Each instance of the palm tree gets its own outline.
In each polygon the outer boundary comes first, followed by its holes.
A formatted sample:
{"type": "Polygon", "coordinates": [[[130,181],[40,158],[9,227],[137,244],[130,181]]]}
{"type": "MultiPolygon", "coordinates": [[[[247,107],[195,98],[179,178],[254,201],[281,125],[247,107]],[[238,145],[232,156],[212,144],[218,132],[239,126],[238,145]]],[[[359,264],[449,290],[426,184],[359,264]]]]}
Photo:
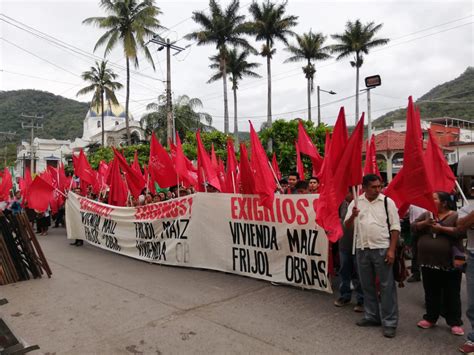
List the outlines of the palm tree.
{"type": "MultiPolygon", "coordinates": [[[[239,140],[238,133],[237,97],[238,83],[244,77],[249,77],[260,78],[261,76],[253,71],[252,70],[260,66],[261,64],[246,61],[250,53],[249,51],[238,52],[235,48],[228,51],[226,61],[227,71],[230,75],[230,79],[232,86],[234,101],[234,144],[238,147],[239,140]]],[[[223,75],[223,70],[219,54],[210,57],[211,62],[213,62],[210,66],[211,69],[217,69],[217,72],[209,79],[208,83],[210,83],[221,79],[223,75]]]]}
{"type": "MultiPolygon", "coordinates": [[[[199,98],[191,98],[185,94],[177,97],[173,103],[173,116],[175,120],[175,128],[182,138],[186,132],[193,130],[197,131],[198,129],[205,130],[211,130],[212,116],[207,113],[198,111],[203,105],[199,98]]],[[[167,136],[167,116],[166,95],[160,95],[157,101],[147,105],[146,109],[153,112],[148,113],[141,118],[141,122],[148,134],[155,132],[160,140],[164,142],[167,136]]]]}
{"type": "MultiPolygon", "coordinates": [[[[298,16],[285,16],[285,12],[287,1],[281,4],[275,4],[268,0],[260,5],[254,1],[250,6],[249,11],[253,17],[253,21],[250,26],[252,32],[256,37],[257,41],[261,40],[265,42],[262,47],[260,54],[266,58],[267,62],[267,79],[268,85],[267,100],[267,122],[271,127],[272,121],[271,79],[271,61],[273,54],[277,51],[274,47],[274,42],[278,39],[288,46],[288,36],[292,36],[296,34],[290,29],[297,25],[298,16]]],[[[272,152],[272,139],[268,140],[268,149],[272,152]]]]}
{"type": "Polygon", "coordinates": [[[307,65],[302,68],[307,80],[307,89],[308,111],[308,118],[311,122],[311,93],[314,91],[313,82],[316,71],[315,67],[312,61],[323,60],[330,58],[330,55],[328,54],[329,48],[323,46],[326,38],[322,33],[313,33],[310,29],[310,33],[304,33],[302,36],[298,35],[296,37],[297,41],[297,45],[290,45],[285,49],[293,55],[284,62],[290,62],[307,61],[307,65]]]}
{"type": "Polygon", "coordinates": [[[125,115],[127,139],[129,145],[131,141],[129,122],[130,75],[130,60],[134,61],[135,68],[139,68],[138,51],[141,49],[147,59],[155,70],[153,59],[146,45],[146,41],[154,35],[154,31],[161,28],[159,21],[156,17],[161,13],[160,9],[154,5],[154,0],[100,0],[100,5],[108,13],[108,17],[94,17],[88,18],[83,21],[84,24],[93,24],[107,31],[98,40],[94,48],[94,52],[101,46],[105,45],[105,57],[119,42],[122,44],[126,61],[126,71],[127,75],[126,84],[126,94],[125,115]]]}
{"type": "Polygon", "coordinates": [[[106,101],[109,103],[118,104],[118,101],[115,95],[115,90],[119,90],[124,86],[120,83],[113,80],[117,79],[118,75],[113,72],[111,68],[107,68],[107,61],[103,60],[101,63],[97,62],[95,67],[91,67],[89,71],[83,72],[81,76],[83,80],[88,82],[91,84],[78,91],[77,95],[85,95],[94,92],[94,94],[91,103],[91,107],[100,108],[101,114],[102,142],[102,146],[105,146],[104,133],[104,95],[106,101]]]}
{"type": "Polygon", "coordinates": [[[387,44],[390,39],[382,38],[374,38],[375,34],[382,28],[383,24],[376,25],[374,22],[370,22],[364,25],[358,18],[355,22],[347,21],[345,31],[341,34],[334,34],[330,36],[339,43],[331,46],[332,52],[339,54],[336,59],[339,60],[345,58],[354,54],[354,60],[350,62],[351,66],[356,68],[356,99],[355,120],[355,124],[357,124],[359,117],[359,69],[363,63],[363,54],[368,54],[370,49],[379,46],[387,44]]]}
{"type": "Polygon", "coordinates": [[[254,50],[242,36],[242,35],[248,32],[248,27],[244,22],[245,16],[238,14],[239,6],[239,0],[233,0],[225,10],[214,0],[210,0],[209,5],[210,15],[206,15],[204,12],[198,11],[193,12],[192,18],[197,24],[201,25],[201,29],[190,33],[185,38],[197,40],[197,45],[204,45],[211,44],[215,45],[219,53],[220,62],[222,67],[222,73],[224,96],[224,131],[227,135],[229,131],[229,121],[227,91],[227,48],[229,45],[238,46],[251,51],[254,50]]]}

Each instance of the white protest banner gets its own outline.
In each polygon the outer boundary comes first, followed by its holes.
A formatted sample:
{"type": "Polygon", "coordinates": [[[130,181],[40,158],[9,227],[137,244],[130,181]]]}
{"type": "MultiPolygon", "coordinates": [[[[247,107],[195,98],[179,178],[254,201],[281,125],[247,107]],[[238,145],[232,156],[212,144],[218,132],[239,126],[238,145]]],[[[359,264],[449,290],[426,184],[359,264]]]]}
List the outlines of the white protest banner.
{"type": "Polygon", "coordinates": [[[258,196],[250,195],[199,193],[171,200],[134,208],[113,206],[93,201],[70,192],[66,204],[66,220],[68,239],[82,239],[98,247],[128,256],[154,263],[216,270],[306,288],[332,292],[328,276],[328,241],[325,233],[315,222],[317,195],[276,195],[272,211],[260,205],[258,196]]]}

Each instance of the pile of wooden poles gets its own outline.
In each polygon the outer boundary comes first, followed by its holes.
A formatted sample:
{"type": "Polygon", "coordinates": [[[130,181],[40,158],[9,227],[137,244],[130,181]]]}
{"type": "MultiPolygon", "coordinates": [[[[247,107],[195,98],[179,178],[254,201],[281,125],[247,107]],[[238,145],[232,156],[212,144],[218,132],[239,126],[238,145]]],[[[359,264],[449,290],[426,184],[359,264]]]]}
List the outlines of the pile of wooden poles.
{"type": "Polygon", "coordinates": [[[23,212],[19,214],[6,216],[0,212],[0,285],[8,284],[31,279],[32,278],[41,278],[45,273],[50,279],[51,271],[31,225],[25,213],[23,212]]]}

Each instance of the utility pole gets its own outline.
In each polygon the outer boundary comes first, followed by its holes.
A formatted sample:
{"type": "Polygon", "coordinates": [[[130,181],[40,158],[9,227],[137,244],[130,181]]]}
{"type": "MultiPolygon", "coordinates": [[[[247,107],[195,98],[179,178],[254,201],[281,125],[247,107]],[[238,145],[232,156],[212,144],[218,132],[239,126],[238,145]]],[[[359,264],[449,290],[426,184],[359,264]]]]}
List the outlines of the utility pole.
{"type": "Polygon", "coordinates": [[[175,55],[186,49],[175,45],[171,43],[169,39],[164,39],[158,35],[154,35],[150,42],[154,43],[159,45],[158,50],[159,51],[163,50],[166,46],[167,75],[166,86],[166,96],[167,100],[166,104],[167,112],[167,141],[176,143],[175,132],[175,124],[173,114],[172,102],[171,83],[171,49],[176,51],[175,55]]]}
{"type": "Polygon", "coordinates": [[[321,119],[320,102],[320,93],[321,91],[329,94],[334,95],[337,93],[331,90],[329,91],[321,89],[320,88],[319,84],[317,87],[317,98],[318,116],[318,127],[321,123],[321,119]]]}
{"type": "Polygon", "coordinates": [[[24,118],[29,118],[30,120],[30,124],[26,124],[22,121],[22,128],[25,129],[31,129],[30,144],[30,155],[31,153],[30,162],[30,170],[31,174],[35,173],[34,168],[34,160],[35,160],[33,144],[34,138],[34,130],[37,129],[43,129],[43,124],[37,124],[38,120],[45,118],[41,115],[37,115],[33,116],[25,115],[22,112],[21,117],[24,118]]]}
{"type": "Polygon", "coordinates": [[[371,101],[370,94],[371,88],[367,88],[367,105],[368,129],[368,139],[371,139],[372,135],[372,131],[371,114],[371,101]]]}

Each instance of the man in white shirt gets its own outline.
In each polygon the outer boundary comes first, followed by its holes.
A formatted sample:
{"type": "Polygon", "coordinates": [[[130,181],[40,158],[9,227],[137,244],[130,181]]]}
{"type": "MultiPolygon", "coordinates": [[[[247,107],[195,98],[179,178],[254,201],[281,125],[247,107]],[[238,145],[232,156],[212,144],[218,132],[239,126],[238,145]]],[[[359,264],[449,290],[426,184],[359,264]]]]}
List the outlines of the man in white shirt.
{"type": "Polygon", "coordinates": [[[364,296],[364,318],[357,322],[357,326],[383,326],[383,336],[393,338],[396,334],[396,328],[398,324],[398,308],[396,287],[393,272],[393,265],[395,258],[395,252],[400,232],[400,221],[395,203],[389,198],[381,194],[382,184],[381,178],[373,174],[369,174],[363,177],[364,194],[357,198],[357,208],[353,200],[347,210],[353,212],[346,215],[344,223],[346,228],[355,227],[356,254],[360,281],[364,296]],[[375,281],[377,276],[380,283],[380,306],[375,281]]]}

